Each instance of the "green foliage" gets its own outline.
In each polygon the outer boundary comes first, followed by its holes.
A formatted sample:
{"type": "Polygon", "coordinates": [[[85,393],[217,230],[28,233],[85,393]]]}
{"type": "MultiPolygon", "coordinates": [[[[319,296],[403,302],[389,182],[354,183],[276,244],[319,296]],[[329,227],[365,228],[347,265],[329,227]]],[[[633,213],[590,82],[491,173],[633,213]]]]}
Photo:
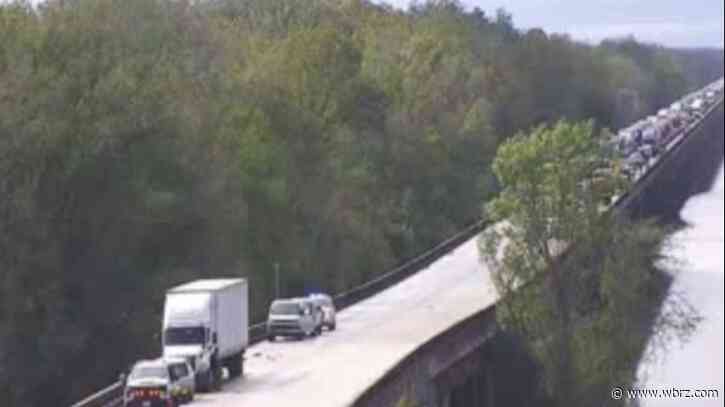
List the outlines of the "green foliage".
{"type": "MultiPolygon", "coordinates": [[[[678,54],[660,47],[646,46],[637,42],[634,38],[625,38],[627,39],[605,41],[602,45],[603,49],[620,54],[632,60],[642,71],[643,75],[636,75],[631,78],[638,81],[642,103],[646,105],[646,110],[657,109],[667,105],[673,100],[687,91],[688,87],[682,63],[678,64],[676,59],[678,54]]],[[[722,63],[720,67],[716,65],[711,68],[722,72],[722,63]]],[[[709,78],[699,78],[704,81],[709,78]]]]}
{"type": "Polygon", "coordinates": [[[598,125],[612,125],[618,88],[626,87],[653,107],[679,90],[680,72],[660,49],[654,66],[617,49],[589,48],[563,37],[518,32],[504,10],[491,18],[479,10],[468,12],[455,1],[429,1],[406,13],[365,1],[291,0],[212,0],[196,2],[164,0],[50,0],[34,8],[27,0],[0,4],[0,395],[0,405],[66,405],[110,382],[132,360],[158,353],[158,326],[164,290],[178,282],[206,276],[246,276],[251,282],[253,320],[261,319],[273,294],[274,263],[280,263],[284,294],[295,295],[310,287],[335,292],[351,288],[429,247],[479,216],[480,204],[499,190],[490,165],[500,143],[512,133],[561,118],[595,118],[598,125]],[[657,80],[669,89],[665,95],[651,93],[657,80]]]}
{"type": "Polygon", "coordinates": [[[412,401],[407,397],[405,397],[401,399],[396,406],[399,407],[417,407],[417,404],[412,401]]]}
{"type": "Polygon", "coordinates": [[[602,172],[604,152],[597,140],[591,123],[572,124],[562,121],[553,127],[539,127],[528,135],[521,133],[501,146],[492,166],[502,188],[499,196],[487,205],[486,215],[502,223],[482,236],[479,247],[482,257],[492,268],[492,278],[499,293],[504,299],[497,309],[502,326],[521,337],[544,370],[544,387],[549,397],[561,406],[598,406],[614,385],[634,382],[637,364],[652,333],[655,337],[675,334],[686,338],[700,319],[685,301],[669,304],[675,311],[655,317],[667,291],[664,276],[654,268],[663,259],[665,232],[653,222],[630,223],[602,210],[601,198],[611,196],[623,185],[623,179],[614,171],[602,172]],[[565,247],[571,247],[563,261],[558,258],[565,247]],[[595,174],[598,174],[597,189],[593,191],[595,174]]]}
{"type": "Polygon", "coordinates": [[[553,127],[538,127],[529,136],[522,133],[504,143],[500,148],[493,164],[494,172],[502,186],[501,194],[487,206],[486,216],[493,219],[506,219],[507,224],[490,233],[491,241],[486,243],[492,253],[500,241],[511,241],[512,259],[523,272],[522,281],[516,273],[502,274],[496,281],[500,291],[511,291],[520,285],[548,271],[554,264],[557,253],[569,242],[577,242],[595,239],[600,227],[599,213],[603,197],[615,195],[616,187],[624,182],[623,177],[613,173],[600,183],[606,187],[598,189],[595,195],[591,181],[597,170],[603,167],[602,160],[606,155],[594,136],[592,123],[572,124],[561,122],[553,127]]]}

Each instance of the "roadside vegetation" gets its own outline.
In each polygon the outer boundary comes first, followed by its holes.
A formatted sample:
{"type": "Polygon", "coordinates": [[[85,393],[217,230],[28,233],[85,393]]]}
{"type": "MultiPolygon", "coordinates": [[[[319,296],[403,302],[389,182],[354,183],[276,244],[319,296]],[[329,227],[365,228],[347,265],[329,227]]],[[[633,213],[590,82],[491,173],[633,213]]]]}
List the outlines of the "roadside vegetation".
{"type": "Polygon", "coordinates": [[[685,340],[701,319],[686,300],[677,296],[667,297],[670,277],[656,267],[667,261],[668,246],[665,228],[651,221],[631,221],[612,212],[602,213],[602,198],[616,195],[627,182],[615,170],[608,172],[598,171],[608,153],[600,145],[596,131],[591,124],[561,122],[550,127],[541,126],[529,134],[519,134],[502,145],[492,166],[502,189],[500,195],[487,205],[486,216],[506,223],[484,233],[479,242],[483,260],[493,268],[492,277],[497,290],[504,299],[496,309],[503,330],[523,340],[524,347],[541,369],[539,388],[542,394],[530,396],[548,399],[551,406],[579,406],[624,405],[624,401],[612,400],[610,394],[614,387],[632,385],[636,379],[637,368],[643,355],[649,341],[655,354],[670,344],[665,340],[675,336],[685,340]]]}
{"type": "Polygon", "coordinates": [[[275,264],[280,269],[283,295],[301,294],[307,290],[341,291],[364,282],[445,238],[480,216],[480,205],[500,191],[491,165],[500,143],[516,132],[564,118],[614,128],[670,102],[713,78],[705,74],[687,75],[670,51],[624,39],[593,47],[538,30],[519,31],[505,10],[490,16],[478,10],[467,12],[455,1],[426,1],[406,12],[360,0],[50,0],[33,7],[26,0],[0,4],[0,406],[67,405],[112,382],[135,359],[156,355],[164,289],[199,277],[242,276],[250,280],[253,320],[260,320],[274,294],[275,264]]]}

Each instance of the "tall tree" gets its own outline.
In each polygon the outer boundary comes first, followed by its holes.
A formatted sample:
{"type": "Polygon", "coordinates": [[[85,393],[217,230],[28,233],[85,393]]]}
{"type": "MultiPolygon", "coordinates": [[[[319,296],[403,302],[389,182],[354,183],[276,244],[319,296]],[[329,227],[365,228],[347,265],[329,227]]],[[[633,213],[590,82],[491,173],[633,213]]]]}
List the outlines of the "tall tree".
{"type": "Polygon", "coordinates": [[[654,268],[663,253],[664,232],[653,223],[628,223],[612,212],[603,212],[602,198],[614,196],[625,181],[613,170],[601,171],[608,163],[601,158],[608,155],[600,146],[591,123],[574,124],[560,122],[552,127],[539,127],[530,134],[520,134],[501,145],[493,166],[502,187],[500,195],[487,205],[486,217],[502,222],[482,235],[480,246],[481,257],[492,266],[493,281],[503,300],[498,309],[503,326],[522,336],[545,370],[546,389],[558,406],[595,406],[607,395],[606,389],[616,384],[633,383],[637,364],[653,323],[657,334],[664,334],[671,330],[684,334],[691,332],[698,319],[686,303],[677,303],[680,314],[665,314],[654,324],[651,313],[658,308],[662,287],[654,268]],[[565,250],[568,256],[560,262],[560,256],[565,250]]]}

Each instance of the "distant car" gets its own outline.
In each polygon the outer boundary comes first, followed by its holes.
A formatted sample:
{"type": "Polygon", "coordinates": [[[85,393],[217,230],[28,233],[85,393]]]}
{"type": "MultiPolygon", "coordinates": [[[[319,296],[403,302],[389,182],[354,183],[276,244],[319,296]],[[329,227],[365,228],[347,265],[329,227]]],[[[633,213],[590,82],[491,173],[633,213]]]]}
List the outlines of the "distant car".
{"type": "Polygon", "coordinates": [[[311,301],[303,299],[280,299],[273,302],[270,307],[267,323],[267,337],[270,342],[275,341],[277,337],[293,337],[299,339],[310,336],[316,336],[321,332],[320,321],[321,319],[319,310],[315,310],[314,304],[311,301]]]}
{"type": "Polygon", "coordinates": [[[647,163],[648,159],[639,151],[637,151],[629,156],[625,159],[623,164],[623,168],[627,174],[634,175],[647,163]]]}
{"type": "Polygon", "coordinates": [[[617,149],[622,155],[627,156],[633,153],[638,147],[642,143],[641,132],[638,130],[626,130],[619,133],[617,139],[617,149]]]}
{"type": "Polygon", "coordinates": [[[642,133],[642,143],[652,145],[656,145],[660,142],[661,133],[657,125],[653,123],[653,125],[645,129],[642,133]]]}
{"type": "Polygon", "coordinates": [[[649,145],[644,145],[638,150],[641,154],[647,161],[654,158],[658,156],[658,151],[655,146],[649,145]]]}
{"type": "Polygon", "coordinates": [[[182,404],[190,402],[194,399],[195,391],[194,371],[186,360],[179,358],[161,358],[154,360],[144,360],[135,364],[126,380],[123,401],[124,407],[176,407],[182,404]]]}
{"type": "Polygon", "coordinates": [[[329,330],[332,331],[336,330],[336,309],[333,301],[331,297],[325,294],[313,294],[308,297],[317,304],[322,309],[323,313],[323,326],[329,330]]]}
{"type": "Polygon", "coordinates": [[[696,99],[690,106],[691,109],[694,110],[698,111],[704,108],[704,101],[701,99],[696,99]]]}
{"type": "Polygon", "coordinates": [[[676,130],[680,128],[684,125],[684,121],[686,117],[682,114],[680,113],[676,113],[678,114],[673,115],[671,120],[671,124],[674,129],[676,130]]]}

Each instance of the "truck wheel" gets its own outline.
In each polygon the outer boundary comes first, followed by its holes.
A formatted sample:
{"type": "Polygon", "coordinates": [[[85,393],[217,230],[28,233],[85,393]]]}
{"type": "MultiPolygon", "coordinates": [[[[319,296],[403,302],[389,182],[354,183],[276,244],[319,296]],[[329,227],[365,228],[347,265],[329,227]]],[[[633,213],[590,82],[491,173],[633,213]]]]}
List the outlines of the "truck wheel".
{"type": "Polygon", "coordinates": [[[195,374],[195,387],[196,391],[201,392],[205,391],[204,390],[204,385],[202,377],[197,374],[195,374]]]}
{"type": "Polygon", "coordinates": [[[204,375],[199,377],[198,383],[198,387],[200,392],[208,392],[211,390],[212,378],[211,369],[209,369],[203,374],[204,375]]]}
{"type": "Polygon", "coordinates": [[[221,366],[218,366],[214,369],[213,369],[211,373],[212,377],[212,390],[217,391],[221,390],[223,378],[223,374],[221,366]]]}
{"type": "Polygon", "coordinates": [[[242,355],[243,354],[239,353],[230,358],[227,367],[229,370],[229,374],[230,378],[234,378],[239,377],[242,373],[242,355]]]}
{"type": "Polygon", "coordinates": [[[268,341],[271,342],[275,342],[276,338],[276,336],[274,335],[269,335],[268,337],[268,341]]]}

